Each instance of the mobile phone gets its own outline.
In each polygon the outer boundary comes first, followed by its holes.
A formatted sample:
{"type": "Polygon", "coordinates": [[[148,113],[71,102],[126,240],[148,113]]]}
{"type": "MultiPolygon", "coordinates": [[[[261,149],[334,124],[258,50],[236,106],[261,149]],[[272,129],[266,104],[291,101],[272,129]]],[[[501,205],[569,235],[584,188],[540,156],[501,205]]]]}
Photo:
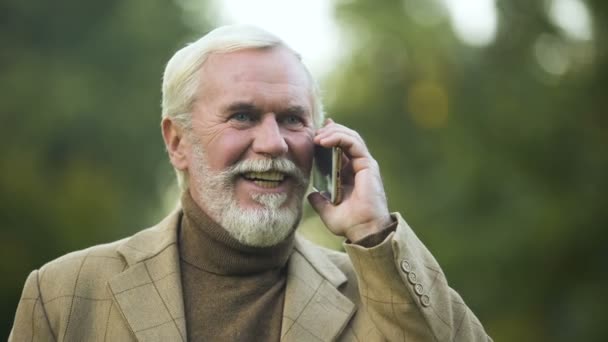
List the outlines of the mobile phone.
{"type": "Polygon", "coordinates": [[[332,204],[339,204],[342,199],[342,195],[341,176],[340,172],[342,167],[342,149],[338,147],[327,148],[319,145],[315,145],[313,168],[313,189],[317,191],[330,200],[332,204]]]}

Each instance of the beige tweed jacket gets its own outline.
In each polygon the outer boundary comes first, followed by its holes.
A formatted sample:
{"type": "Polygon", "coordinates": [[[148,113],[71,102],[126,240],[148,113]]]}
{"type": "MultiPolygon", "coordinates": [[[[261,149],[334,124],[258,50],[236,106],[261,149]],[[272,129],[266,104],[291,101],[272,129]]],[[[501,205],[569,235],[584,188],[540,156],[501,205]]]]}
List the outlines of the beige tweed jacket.
{"type": "MultiPolygon", "coordinates": [[[[482,326],[457,293],[449,287],[439,265],[398,213],[394,214],[398,222],[397,229],[380,245],[370,248],[346,244],[347,254],[323,249],[297,236],[294,251],[288,262],[288,275],[280,340],[292,341],[490,341],[482,326]]],[[[176,211],[155,226],[122,240],[65,255],[32,272],[26,281],[9,341],[185,341],[187,328],[185,322],[179,263],[177,231],[181,212],[176,211]]],[[[214,294],[208,294],[211,302],[214,294]]]]}

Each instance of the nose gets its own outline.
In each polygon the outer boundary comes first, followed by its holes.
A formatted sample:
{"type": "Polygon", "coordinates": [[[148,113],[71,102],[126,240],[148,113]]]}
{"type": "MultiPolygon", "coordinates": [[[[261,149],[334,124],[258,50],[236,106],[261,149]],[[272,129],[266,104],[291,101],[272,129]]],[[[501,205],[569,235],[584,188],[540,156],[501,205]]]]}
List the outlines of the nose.
{"type": "Polygon", "coordinates": [[[284,155],[288,150],[288,146],[282,133],[279,125],[274,115],[266,115],[260,123],[257,130],[254,132],[255,136],[252,146],[253,152],[261,154],[271,157],[276,157],[284,155]]]}

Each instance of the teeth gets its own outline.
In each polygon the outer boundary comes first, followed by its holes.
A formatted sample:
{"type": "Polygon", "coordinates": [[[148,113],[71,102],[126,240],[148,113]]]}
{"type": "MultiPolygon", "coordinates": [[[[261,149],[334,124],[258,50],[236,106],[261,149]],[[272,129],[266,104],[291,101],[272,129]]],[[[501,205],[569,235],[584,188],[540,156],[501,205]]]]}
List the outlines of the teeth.
{"type": "Polygon", "coordinates": [[[265,172],[249,172],[244,174],[245,178],[246,178],[257,181],[262,181],[279,182],[284,180],[285,176],[284,174],[277,171],[269,171],[265,172]]]}
{"type": "Polygon", "coordinates": [[[265,188],[274,188],[278,186],[279,186],[280,182],[276,181],[265,181],[255,180],[254,183],[259,186],[265,188]]]}

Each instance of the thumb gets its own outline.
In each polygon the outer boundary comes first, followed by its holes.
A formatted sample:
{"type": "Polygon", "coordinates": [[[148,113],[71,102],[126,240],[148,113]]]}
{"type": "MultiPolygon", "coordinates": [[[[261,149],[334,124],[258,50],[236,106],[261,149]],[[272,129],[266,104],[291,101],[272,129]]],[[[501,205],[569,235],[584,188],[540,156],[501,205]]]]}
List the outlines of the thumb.
{"type": "Polygon", "coordinates": [[[309,202],[315,211],[322,217],[323,217],[323,213],[325,213],[327,209],[326,208],[331,206],[330,200],[329,200],[323,196],[320,192],[311,192],[307,197],[309,202]]]}

